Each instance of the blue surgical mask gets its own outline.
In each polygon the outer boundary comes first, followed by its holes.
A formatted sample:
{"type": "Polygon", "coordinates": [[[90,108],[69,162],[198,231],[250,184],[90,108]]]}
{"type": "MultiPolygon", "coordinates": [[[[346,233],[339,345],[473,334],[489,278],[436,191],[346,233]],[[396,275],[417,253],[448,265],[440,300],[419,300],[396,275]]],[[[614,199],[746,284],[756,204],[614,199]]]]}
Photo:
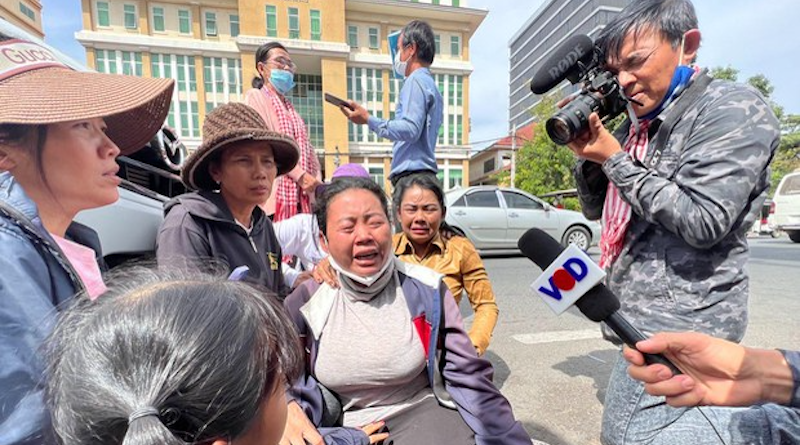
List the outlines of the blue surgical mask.
{"type": "Polygon", "coordinates": [[[292,90],[295,85],[294,78],[294,74],[289,71],[277,69],[272,69],[270,75],[270,82],[273,86],[281,95],[285,95],[292,90]]]}
{"type": "Polygon", "coordinates": [[[684,53],[685,35],[681,41],[680,47],[681,47],[679,55],[678,64],[673,74],[670,85],[665,96],[662,100],[658,107],[646,115],[639,118],[649,120],[657,117],[690,82],[695,73],[695,69],[691,66],[682,64],[684,53]]]}

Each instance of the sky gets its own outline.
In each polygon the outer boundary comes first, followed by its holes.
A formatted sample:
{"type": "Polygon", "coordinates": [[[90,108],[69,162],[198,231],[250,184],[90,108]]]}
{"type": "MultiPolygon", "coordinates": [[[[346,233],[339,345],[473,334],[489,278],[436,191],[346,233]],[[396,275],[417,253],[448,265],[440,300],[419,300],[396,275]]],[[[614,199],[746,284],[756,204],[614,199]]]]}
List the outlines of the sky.
{"type": "MultiPolygon", "coordinates": [[[[697,63],[704,67],[730,66],[739,70],[739,80],[744,81],[755,74],[764,74],[775,88],[771,98],[784,108],[787,113],[800,114],[800,64],[796,61],[800,53],[800,27],[797,22],[800,12],[800,0],[772,0],[766,1],[740,0],[694,0],[702,36],[702,42],[697,63]]],[[[471,122],[470,143],[476,148],[481,148],[508,134],[509,40],[542,4],[544,0],[466,0],[467,7],[489,10],[488,15],[470,41],[470,56],[474,69],[470,82],[470,108],[471,122]]],[[[81,29],[80,0],[43,0],[44,25],[47,42],[80,61],[85,61],[85,49],[74,40],[74,33],[81,29]]]]}

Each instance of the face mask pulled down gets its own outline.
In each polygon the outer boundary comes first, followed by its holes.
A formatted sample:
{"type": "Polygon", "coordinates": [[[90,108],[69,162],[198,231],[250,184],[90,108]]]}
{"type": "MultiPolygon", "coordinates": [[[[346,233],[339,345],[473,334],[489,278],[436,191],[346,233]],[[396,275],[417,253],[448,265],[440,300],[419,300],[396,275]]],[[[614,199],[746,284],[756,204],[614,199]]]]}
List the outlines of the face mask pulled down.
{"type": "Polygon", "coordinates": [[[376,273],[368,276],[361,276],[346,270],[335,261],[332,255],[328,255],[328,259],[332,268],[338,272],[341,276],[345,277],[351,281],[366,287],[369,287],[375,284],[383,277],[391,274],[387,272],[390,267],[393,263],[394,255],[387,255],[383,265],[381,267],[376,273]]]}

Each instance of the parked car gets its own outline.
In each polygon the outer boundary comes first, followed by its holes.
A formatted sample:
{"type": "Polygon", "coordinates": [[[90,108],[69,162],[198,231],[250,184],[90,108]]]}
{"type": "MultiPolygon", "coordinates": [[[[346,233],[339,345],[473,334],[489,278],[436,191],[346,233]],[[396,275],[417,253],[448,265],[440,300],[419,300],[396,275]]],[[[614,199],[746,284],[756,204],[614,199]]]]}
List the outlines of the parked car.
{"type": "Polygon", "coordinates": [[[586,219],[581,213],[563,209],[558,209],[536,197],[518,189],[490,186],[476,186],[449,191],[446,195],[447,212],[445,221],[452,226],[463,231],[481,253],[496,252],[518,252],[517,243],[520,237],[529,229],[535,227],[541,229],[566,246],[571,243],[584,250],[595,244],[600,236],[600,224],[586,219]]]}
{"type": "MultiPolygon", "coordinates": [[[[115,204],[81,212],[76,217],[76,221],[90,227],[98,233],[106,265],[112,267],[128,259],[154,254],[157,230],[163,218],[163,204],[171,197],[179,195],[186,190],[178,175],[180,167],[187,155],[187,149],[171,129],[164,127],[140,150],[127,157],[122,156],[117,159],[120,169],[118,174],[123,180],[119,188],[120,198],[115,204]]],[[[90,71],[86,66],[67,56],[38,38],[0,18],[0,31],[8,35],[34,42],[49,49],[62,62],[78,71],[90,71]]]]}
{"type": "Polygon", "coordinates": [[[779,184],[773,197],[773,222],[776,229],[786,232],[790,239],[796,243],[800,243],[800,172],[796,172],[785,175],[779,184]]]}

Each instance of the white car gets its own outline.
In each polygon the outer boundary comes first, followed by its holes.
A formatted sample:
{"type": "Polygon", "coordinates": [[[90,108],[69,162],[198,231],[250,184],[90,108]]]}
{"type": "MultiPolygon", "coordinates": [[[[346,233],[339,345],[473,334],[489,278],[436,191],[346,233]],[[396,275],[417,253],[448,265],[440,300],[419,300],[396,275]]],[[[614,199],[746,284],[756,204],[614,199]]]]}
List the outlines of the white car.
{"type": "Polygon", "coordinates": [[[476,186],[468,188],[451,190],[445,196],[447,207],[446,222],[452,226],[463,231],[481,253],[494,252],[519,252],[517,245],[519,238],[529,229],[535,227],[546,232],[565,246],[572,243],[584,250],[597,243],[600,237],[601,227],[598,222],[590,221],[578,212],[556,208],[536,197],[518,189],[490,186],[476,186]]]}
{"type": "Polygon", "coordinates": [[[796,172],[785,175],[777,188],[773,200],[773,223],[776,228],[785,232],[793,242],[800,243],[800,172],[796,172]]]}

